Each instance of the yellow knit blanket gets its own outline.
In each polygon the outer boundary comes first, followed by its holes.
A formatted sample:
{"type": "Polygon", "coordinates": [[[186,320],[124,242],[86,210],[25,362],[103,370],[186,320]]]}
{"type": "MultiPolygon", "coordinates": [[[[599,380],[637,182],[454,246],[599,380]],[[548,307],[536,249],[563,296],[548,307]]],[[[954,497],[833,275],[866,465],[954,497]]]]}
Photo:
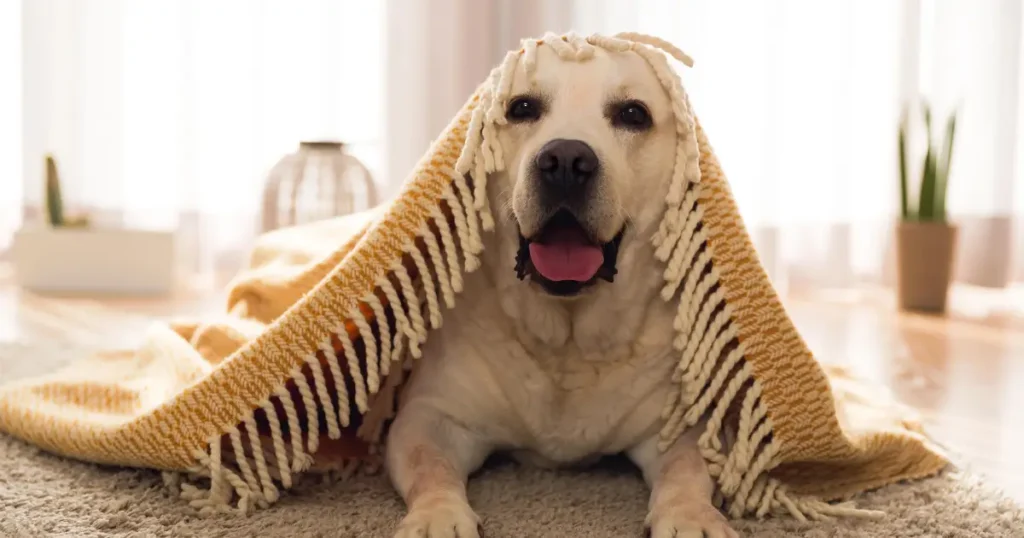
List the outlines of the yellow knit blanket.
{"type": "Polygon", "coordinates": [[[661,227],[652,239],[665,270],[664,299],[678,304],[676,389],[665,407],[662,435],[666,444],[703,416],[709,421],[699,445],[716,483],[716,503],[733,517],[782,513],[801,519],[837,515],[870,515],[842,501],[870,488],[937,473],[948,463],[900,407],[861,392],[863,388],[842,372],[823,369],[798,334],[762,268],[717,159],[693,113],[668,55],[688,64],[689,58],[664,41],[636,34],[580,37],[546,35],[544,40],[525,40],[474,94],[420,161],[395,199],[363,214],[273,232],[260,237],[249,265],[231,285],[225,316],[193,322],[155,325],[138,348],[80,358],[65,369],[0,388],[0,430],[55,453],[91,462],[152,468],[186,476],[181,495],[201,512],[247,511],[273,503],[301,471],[376,467],[405,377],[422,360],[420,348],[447,308],[457,308],[464,274],[476,269],[492,223],[484,188],[488,173],[503,169],[490,109],[504,106],[509,62],[536,61],[536,47],[551,46],[563,57],[584,60],[594,47],[644,56],[673,99],[679,128],[675,173],[661,227]]]}

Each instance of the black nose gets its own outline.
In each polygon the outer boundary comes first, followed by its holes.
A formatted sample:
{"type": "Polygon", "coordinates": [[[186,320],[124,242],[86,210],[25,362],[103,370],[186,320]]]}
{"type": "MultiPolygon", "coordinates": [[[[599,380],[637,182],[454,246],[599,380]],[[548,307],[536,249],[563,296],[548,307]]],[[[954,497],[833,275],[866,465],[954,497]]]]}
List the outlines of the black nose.
{"type": "Polygon", "coordinates": [[[597,156],[589,145],[579,140],[555,139],[545,144],[538,153],[535,161],[541,180],[550,186],[563,190],[568,194],[585,186],[597,173],[599,166],[599,161],[597,156]]]}

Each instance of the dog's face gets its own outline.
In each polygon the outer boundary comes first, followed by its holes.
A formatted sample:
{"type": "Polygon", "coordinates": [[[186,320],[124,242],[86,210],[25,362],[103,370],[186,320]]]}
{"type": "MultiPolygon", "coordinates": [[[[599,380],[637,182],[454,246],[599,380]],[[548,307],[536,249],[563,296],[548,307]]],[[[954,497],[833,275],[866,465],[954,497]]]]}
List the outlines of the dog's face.
{"type": "Polygon", "coordinates": [[[496,181],[508,183],[495,186],[503,198],[497,202],[510,211],[520,237],[516,268],[520,277],[535,283],[550,295],[572,297],[594,285],[611,285],[624,241],[648,241],[663,212],[665,196],[673,172],[676,137],[675,119],[668,96],[650,66],[637,53],[614,53],[598,50],[592,59],[578,62],[561,60],[550,47],[539,47],[533,81],[529,80],[522,64],[516,69],[505,112],[508,123],[498,130],[507,165],[507,173],[495,176],[496,181]]]}

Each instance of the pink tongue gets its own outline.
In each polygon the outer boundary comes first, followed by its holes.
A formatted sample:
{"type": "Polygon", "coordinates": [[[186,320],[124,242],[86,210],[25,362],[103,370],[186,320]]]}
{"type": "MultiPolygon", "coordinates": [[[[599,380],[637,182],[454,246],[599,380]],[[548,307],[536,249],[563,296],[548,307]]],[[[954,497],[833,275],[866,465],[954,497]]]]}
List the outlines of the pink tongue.
{"type": "Polygon", "coordinates": [[[590,280],[597,272],[603,263],[603,253],[600,247],[590,244],[579,230],[567,229],[556,231],[542,243],[532,242],[529,246],[531,259],[534,266],[541,275],[552,281],[573,281],[584,282],[590,280]]]}

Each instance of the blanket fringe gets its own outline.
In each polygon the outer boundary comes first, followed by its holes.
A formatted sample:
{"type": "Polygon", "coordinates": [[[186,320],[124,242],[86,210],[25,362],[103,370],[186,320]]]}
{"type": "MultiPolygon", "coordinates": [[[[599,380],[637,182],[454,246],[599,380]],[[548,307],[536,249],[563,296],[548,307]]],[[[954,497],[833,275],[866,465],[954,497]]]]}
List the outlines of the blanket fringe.
{"type": "MultiPolygon", "coordinates": [[[[322,315],[333,330],[289,375],[288,380],[239,424],[224,425],[222,433],[208,439],[207,447],[194,453],[199,466],[188,474],[210,481],[205,489],[194,483],[184,482],[180,473],[166,473],[164,478],[168,487],[204,515],[231,512],[246,514],[275,502],[282,491],[295,485],[295,474],[311,470],[324,432],[329,440],[338,440],[354,425],[354,416],[362,417],[358,435],[366,435],[371,454],[376,454],[384,429],[380,423],[389,418],[393,401],[380,401],[382,412],[375,408],[375,396],[395,397],[395,386],[382,387],[382,379],[400,379],[402,366],[407,357],[419,358],[429,330],[442,325],[441,307],[453,308],[455,293],[463,288],[463,274],[479,267],[481,206],[474,201],[466,180],[454,181],[441,193],[447,212],[439,205],[403,248],[406,257],[395,262],[387,273],[378,278],[373,289],[341,318],[326,309],[322,315]],[[351,338],[345,323],[354,323],[359,337],[351,338]]],[[[377,462],[351,457],[340,462],[333,472],[343,478],[358,471],[375,472],[377,462]]],[[[302,356],[300,348],[277,351],[302,356]]],[[[330,293],[336,284],[326,282],[330,293]]]]}
{"type": "Polygon", "coordinates": [[[777,479],[770,477],[770,470],[780,463],[776,457],[778,446],[772,439],[773,425],[761,396],[762,387],[752,374],[752,366],[743,358],[747,350],[720,283],[721,268],[712,264],[712,249],[701,223],[703,212],[698,203],[700,184],[690,183],[676,208],[668,210],[684,216],[666,226],[663,234],[654,238],[659,257],[669,261],[664,273],[666,284],[661,294],[665,300],[678,299],[679,307],[674,322],[677,337],[673,343],[681,356],[672,377],[674,385],[663,409],[664,424],[658,449],[666,451],[685,430],[705,420],[705,430],[697,443],[716,485],[715,504],[733,518],[785,513],[800,521],[828,519],[834,517],[878,518],[885,514],[876,511],[859,509],[852,503],[830,504],[814,498],[794,495],[777,479]],[[727,435],[734,438],[730,444],[722,441],[727,435]]]}

